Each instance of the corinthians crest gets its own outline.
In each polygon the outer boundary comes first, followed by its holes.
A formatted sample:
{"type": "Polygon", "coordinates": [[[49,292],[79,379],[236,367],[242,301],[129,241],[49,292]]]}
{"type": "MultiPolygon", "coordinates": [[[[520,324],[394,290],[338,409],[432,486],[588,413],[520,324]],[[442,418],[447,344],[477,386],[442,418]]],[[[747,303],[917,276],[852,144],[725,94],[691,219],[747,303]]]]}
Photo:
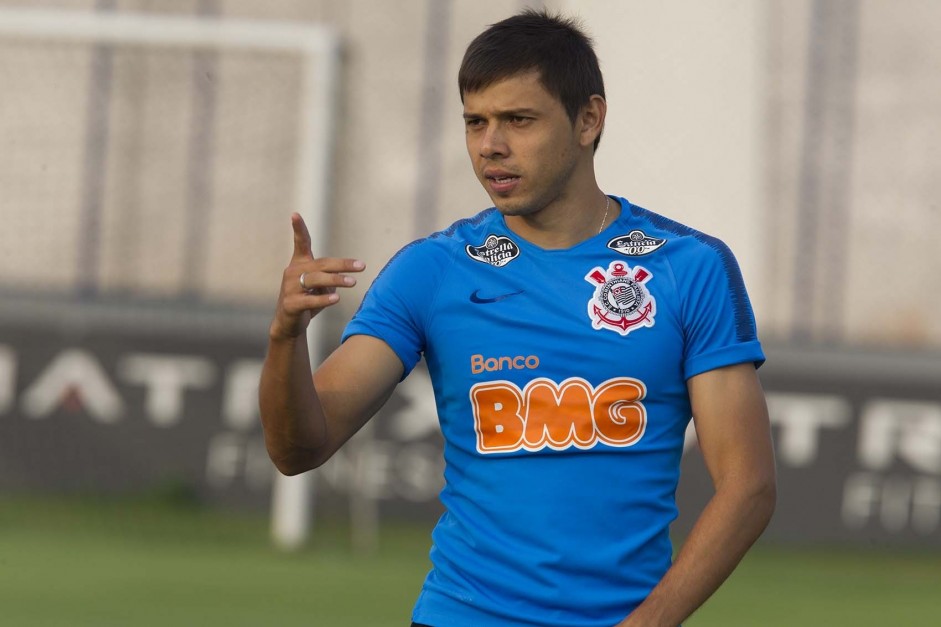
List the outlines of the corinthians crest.
{"type": "Polygon", "coordinates": [[[587,310],[594,329],[606,328],[617,332],[623,336],[638,328],[653,327],[656,310],[655,300],[645,285],[652,277],[651,272],[640,266],[636,266],[632,269],[623,262],[615,261],[610,264],[607,270],[601,267],[596,267],[585,276],[585,280],[595,286],[594,294],[588,302],[587,310]]]}

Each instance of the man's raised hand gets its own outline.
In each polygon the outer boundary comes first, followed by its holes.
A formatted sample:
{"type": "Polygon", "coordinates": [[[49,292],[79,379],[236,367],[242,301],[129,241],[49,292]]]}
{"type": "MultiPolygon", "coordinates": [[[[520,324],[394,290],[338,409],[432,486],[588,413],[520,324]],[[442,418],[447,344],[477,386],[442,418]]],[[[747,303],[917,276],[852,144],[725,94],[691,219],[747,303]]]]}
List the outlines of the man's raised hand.
{"type": "Polygon", "coordinates": [[[336,287],[350,287],[356,284],[355,278],[344,273],[362,271],[365,267],[364,263],[354,259],[332,258],[315,259],[312,253],[310,235],[300,214],[294,213],[291,218],[293,231],[294,249],[291,260],[284,272],[274,320],[270,329],[271,339],[289,339],[299,336],[305,332],[311,318],[325,308],[338,302],[339,296],[336,292],[336,287]]]}

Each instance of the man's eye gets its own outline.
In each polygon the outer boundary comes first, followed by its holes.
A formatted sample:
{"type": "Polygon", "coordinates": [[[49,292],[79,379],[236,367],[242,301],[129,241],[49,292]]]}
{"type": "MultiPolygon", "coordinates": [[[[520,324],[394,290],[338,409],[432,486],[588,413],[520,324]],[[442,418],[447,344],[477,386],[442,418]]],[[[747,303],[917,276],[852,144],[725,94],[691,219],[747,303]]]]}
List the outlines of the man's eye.
{"type": "Polygon", "coordinates": [[[510,123],[515,125],[519,125],[527,123],[531,119],[523,116],[511,116],[509,119],[510,123]]]}
{"type": "Polygon", "coordinates": [[[465,121],[466,126],[470,128],[477,127],[481,126],[483,124],[483,120],[478,118],[470,118],[465,121]]]}

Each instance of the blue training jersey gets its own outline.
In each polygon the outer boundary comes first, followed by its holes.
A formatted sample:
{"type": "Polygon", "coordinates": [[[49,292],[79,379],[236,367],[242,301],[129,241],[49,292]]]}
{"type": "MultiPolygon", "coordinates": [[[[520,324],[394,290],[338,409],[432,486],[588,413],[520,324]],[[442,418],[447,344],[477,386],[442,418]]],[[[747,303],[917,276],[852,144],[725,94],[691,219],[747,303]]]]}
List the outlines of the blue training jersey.
{"type": "Polygon", "coordinates": [[[409,373],[423,354],[430,370],[445,447],[445,485],[440,498],[446,510],[432,533],[431,569],[412,614],[415,622],[447,627],[518,626],[611,627],[643,601],[671,564],[670,524],[677,515],[675,496],[685,431],[691,415],[686,382],[690,377],[729,364],[764,361],[743,279],[731,251],[720,241],[620,199],[622,214],[602,233],[565,250],[545,250],[514,234],[493,207],[403,248],[379,274],[343,336],[365,334],[382,339],[397,353],[409,373]]]}

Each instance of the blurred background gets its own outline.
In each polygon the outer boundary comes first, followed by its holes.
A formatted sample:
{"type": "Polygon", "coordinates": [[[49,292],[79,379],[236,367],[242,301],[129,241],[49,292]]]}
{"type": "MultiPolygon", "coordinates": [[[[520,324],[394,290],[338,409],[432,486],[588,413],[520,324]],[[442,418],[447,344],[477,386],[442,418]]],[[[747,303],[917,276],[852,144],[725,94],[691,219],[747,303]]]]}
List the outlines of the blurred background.
{"type": "MultiPolygon", "coordinates": [[[[771,411],[779,465],[779,512],[755,551],[690,625],[835,625],[932,624],[941,609],[941,227],[941,4],[928,0],[724,0],[499,2],[486,0],[0,0],[0,606],[10,625],[270,624],[404,625],[427,568],[428,534],[439,512],[442,460],[430,383],[422,366],[405,381],[377,418],[327,465],[292,482],[277,479],[265,452],[257,415],[257,383],[273,305],[291,250],[290,213],[308,216],[317,254],[357,257],[367,262],[365,280],[318,320],[310,339],[320,355],[334,346],[372,278],[401,246],[490,205],[466,159],[456,74],[465,47],[480,30],[526,6],[558,9],[580,18],[597,43],[610,109],[596,164],[602,189],[724,239],[737,253],[769,360],[760,371],[771,411]]],[[[678,544],[712,489],[690,434],[681,487],[678,544]]]]}

